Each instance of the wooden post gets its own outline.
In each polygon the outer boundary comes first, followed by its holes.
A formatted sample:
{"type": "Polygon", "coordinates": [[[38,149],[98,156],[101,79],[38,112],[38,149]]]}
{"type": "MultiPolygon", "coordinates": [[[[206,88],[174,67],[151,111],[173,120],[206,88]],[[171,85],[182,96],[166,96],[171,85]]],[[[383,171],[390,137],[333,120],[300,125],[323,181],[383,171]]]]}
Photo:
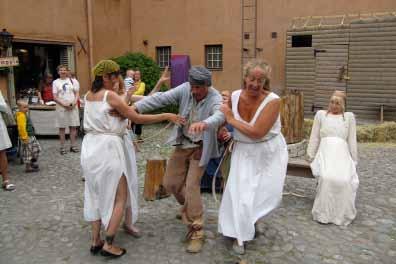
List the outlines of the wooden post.
{"type": "Polygon", "coordinates": [[[380,105],[380,122],[383,123],[384,121],[384,105],[382,105],[384,104],[380,105]]]}
{"type": "Polygon", "coordinates": [[[280,111],[282,127],[282,132],[288,144],[295,143],[302,141],[304,137],[304,102],[303,93],[298,90],[293,90],[291,91],[287,91],[285,95],[281,97],[281,104],[280,111]]]}
{"type": "Polygon", "coordinates": [[[166,168],[166,159],[158,159],[156,160],[147,160],[145,180],[144,189],[144,199],[151,201],[158,199],[164,198],[169,196],[162,184],[166,168]]]}

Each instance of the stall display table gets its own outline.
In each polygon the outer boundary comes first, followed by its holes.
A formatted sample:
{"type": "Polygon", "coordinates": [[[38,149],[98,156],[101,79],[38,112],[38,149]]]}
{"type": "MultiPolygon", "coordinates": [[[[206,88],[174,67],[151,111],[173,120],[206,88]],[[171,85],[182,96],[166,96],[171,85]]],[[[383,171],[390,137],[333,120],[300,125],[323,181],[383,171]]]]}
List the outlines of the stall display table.
{"type": "MultiPolygon", "coordinates": [[[[29,105],[30,113],[30,117],[34,126],[35,130],[35,134],[41,136],[57,136],[59,133],[59,129],[55,127],[56,111],[56,106],[38,105],[29,105]]],[[[69,130],[70,129],[66,128],[66,134],[69,134],[69,130]]],[[[82,111],[80,108],[80,114],[82,111]]]]}

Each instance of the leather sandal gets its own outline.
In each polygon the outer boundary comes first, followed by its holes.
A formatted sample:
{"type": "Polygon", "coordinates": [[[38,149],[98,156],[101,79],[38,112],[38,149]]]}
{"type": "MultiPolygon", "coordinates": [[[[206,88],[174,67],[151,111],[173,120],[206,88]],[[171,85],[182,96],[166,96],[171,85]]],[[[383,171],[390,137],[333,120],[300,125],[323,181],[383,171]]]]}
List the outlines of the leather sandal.
{"type": "Polygon", "coordinates": [[[77,147],[73,146],[71,147],[70,148],[70,152],[77,153],[81,152],[80,151],[77,147]]]}
{"type": "Polygon", "coordinates": [[[97,245],[96,246],[92,245],[90,249],[91,254],[94,255],[98,254],[102,249],[104,245],[104,241],[102,239],[101,242],[97,245]]]}
{"type": "Polygon", "coordinates": [[[100,254],[105,257],[108,258],[112,259],[121,257],[122,256],[126,253],[126,249],[122,248],[120,248],[121,252],[121,254],[115,254],[107,251],[103,249],[101,249],[100,254]]]}
{"type": "Polygon", "coordinates": [[[60,149],[60,153],[61,155],[65,155],[66,153],[66,151],[64,147],[61,147],[60,149]]]}

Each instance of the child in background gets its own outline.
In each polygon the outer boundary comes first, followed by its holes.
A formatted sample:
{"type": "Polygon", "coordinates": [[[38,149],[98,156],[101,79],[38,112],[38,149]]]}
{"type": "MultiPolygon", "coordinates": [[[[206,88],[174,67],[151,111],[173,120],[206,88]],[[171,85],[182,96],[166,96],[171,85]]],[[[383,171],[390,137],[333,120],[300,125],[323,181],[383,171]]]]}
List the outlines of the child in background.
{"type": "Polygon", "coordinates": [[[17,105],[19,110],[16,115],[19,137],[23,144],[22,149],[23,153],[22,154],[23,160],[26,165],[25,172],[29,173],[30,172],[34,172],[39,171],[38,161],[39,153],[41,152],[41,148],[39,143],[35,137],[33,125],[28,115],[29,108],[27,102],[18,99],[17,105]]]}

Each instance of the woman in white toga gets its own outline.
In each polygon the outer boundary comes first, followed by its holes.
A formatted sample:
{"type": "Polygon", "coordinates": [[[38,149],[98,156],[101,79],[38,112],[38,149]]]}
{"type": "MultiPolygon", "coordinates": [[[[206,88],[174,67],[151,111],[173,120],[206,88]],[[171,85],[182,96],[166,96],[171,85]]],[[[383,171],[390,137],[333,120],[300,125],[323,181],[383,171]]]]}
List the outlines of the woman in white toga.
{"type": "Polygon", "coordinates": [[[103,256],[115,258],[124,255],[127,250],[113,245],[114,236],[120,224],[126,206],[130,205],[132,209],[127,211],[131,214],[132,222],[137,218],[136,162],[134,158],[133,147],[126,135],[126,122],[117,117],[110,114],[110,110],[115,110],[121,115],[137,123],[150,123],[168,120],[177,123],[181,123],[181,118],[174,114],[141,115],[126,104],[124,99],[111,90],[118,81],[119,73],[119,65],[110,60],[102,60],[93,69],[95,77],[92,87],[85,97],[84,120],[84,128],[86,132],[82,145],[81,156],[82,171],[85,178],[84,211],[84,216],[86,220],[92,223],[92,242],[90,251],[93,255],[100,252],[103,256]],[[102,224],[105,229],[105,241],[100,240],[100,228],[102,224]]]}
{"type": "Polygon", "coordinates": [[[235,238],[233,248],[236,253],[244,254],[244,242],[253,239],[255,234],[255,222],[266,215],[279,205],[281,200],[288,159],[288,155],[286,143],[281,133],[281,127],[279,111],[280,103],[279,97],[269,90],[269,78],[270,66],[261,60],[252,60],[244,66],[244,87],[232,93],[231,100],[231,109],[229,104],[223,104],[222,109],[228,123],[234,127],[234,148],[232,152],[230,172],[221,204],[219,214],[219,232],[226,236],[235,238]]]}

